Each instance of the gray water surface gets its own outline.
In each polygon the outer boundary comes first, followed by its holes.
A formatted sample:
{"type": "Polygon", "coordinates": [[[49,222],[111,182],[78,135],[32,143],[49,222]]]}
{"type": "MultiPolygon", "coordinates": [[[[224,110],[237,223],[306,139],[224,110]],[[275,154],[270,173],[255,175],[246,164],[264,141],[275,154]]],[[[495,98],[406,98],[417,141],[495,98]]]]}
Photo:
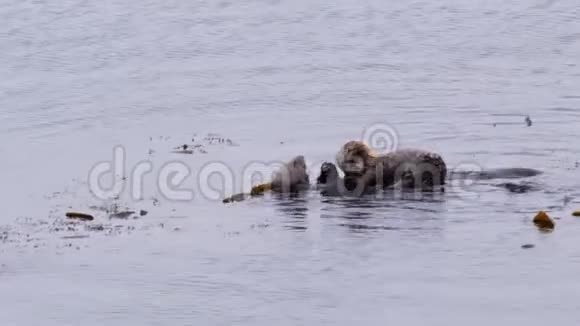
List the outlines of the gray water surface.
{"type": "Polygon", "coordinates": [[[580,320],[580,220],[569,215],[580,207],[579,177],[580,95],[580,8],[575,0],[487,1],[214,1],[0,1],[0,199],[0,315],[2,325],[465,325],[577,325],[580,320]],[[504,180],[489,180],[466,187],[449,187],[445,193],[430,199],[357,199],[325,198],[314,192],[295,198],[261,197],[230,205],[203,196],[196,185],[201,170],[211,162],[221,162],[235,173],[236,190],[241,190],[240,174],[251,161],[272,162],[303,154],[310,165],[333,160],[338,147],[376,125],[393,127],[399,147],[421,147],[441,153],[451,168],[530,167],[545,173],[527,180],[536,190],[517,195],[495,185],[504,180]],[[115,145],[125,148],[127,170],[144,160],[152,163],[153,171],[146,179],[142,201],[131,200],[128,189],[119,199],[102,200],[89,193],[88,173],[98,162],[111,160],[115,145]],[[162,197],[154,182],[163,165],[176,160],[185,163],[193,172],[185,184],[196,191],[194,200],[181,202],[162,197]],[[89,211],[97,217],[87,225],[103,224],[107,229],[101,232],[62,222],[68,210],[89,211]],[[100,207],[116,204],[150,213],[135,220],[109,220],[100,207]],[[530,221],[539,209],[558,219],[553,233],[540,233],[530,221]],[[172,148],[192,140],[204,143],[207,154],[180,155],[171,153],[172,148]],[[211,144],[202,138],[214,133],[237,144],[211,144]],[[522,244],[535,244],[535,248],[523,251],[522,244]]]}

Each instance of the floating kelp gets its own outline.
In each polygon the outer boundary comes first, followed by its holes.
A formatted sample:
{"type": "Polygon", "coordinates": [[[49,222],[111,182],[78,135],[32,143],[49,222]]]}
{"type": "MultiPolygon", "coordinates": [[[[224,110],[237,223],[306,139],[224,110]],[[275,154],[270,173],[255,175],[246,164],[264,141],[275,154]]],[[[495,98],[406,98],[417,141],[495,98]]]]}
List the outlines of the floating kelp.
{"type": "Polygon", "coordinates": [[[272,189],[272,185],[271,183],[267,183],[265,184],[261,184],[256,186],[252,188],[250,194],[253,196],[264,194],[266,192],[272,189]]]}
{"type": "Polygon", "coordinates": [[[71,219],[75,219],[85,221],[90,221],[94,220],[94,217],[92,215],[83,213],[75,212],[67,212],[66,215],[67,218],[71,219]]]}
{"type": "Polygon", "coordinates": [[[555,228],[555,224],[551,218],[550,218],[546,212],[542,211],[541,211],[534,217],[533,222],[541,231],[547,231],[547,232],[551,231],[555,228]]]}
{"type": "Polygon", "coordinates": [[[249,197],[257,196],[262,195],[266,192],[270,190],[271,190],[271,183],[265,183],[267,184],[262,184],[252,187],[252,188],[249,194],[241,193],[236,194],[226,198],[221,202],[226,203],[237,202],[242,201],[249,197]]]}

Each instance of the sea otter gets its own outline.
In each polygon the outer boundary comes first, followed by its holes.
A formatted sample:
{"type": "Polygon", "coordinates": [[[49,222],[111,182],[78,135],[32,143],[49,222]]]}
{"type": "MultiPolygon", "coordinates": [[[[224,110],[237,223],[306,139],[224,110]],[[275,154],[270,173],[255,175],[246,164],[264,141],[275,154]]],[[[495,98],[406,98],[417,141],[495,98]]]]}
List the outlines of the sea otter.
{"type": "Polygon", "coordinates": [[[538,175],[543,172],[534,169],[526,168],[499,168],[482,171],[448,171],[446,164],[439,154],[419,149],[403,149],[380,155],[376,153],[361,141],[351,141],[344,144],[336,156],[337,165],[346,174],[342,179],[338,174],[338,168],[334,164],[326,162],[322,165],[319,178],[317,179],[318,187],[323,190],[323,194],[363,194],[388,188],[395,189],[407,189],[434,190],[445,185],[449,181],[459,179],[484,180],[497,179],[509,179],[530,177],[538,175]]]}
{"type": "MultiPolygon", "coordinates": [[[[448,181],[452,181],[461,179],[466,180],[482,180],[505,179],[520,179],[532,177],[543,173],[538,170],[530,168],[496,168],[494,169],[479,171],[451,171],[448,174],[448,181]]],[[[339,175],[338,169],[335,164],[328,162],[324,162],[321,167],[319,176],[317,179],[317,188],[323,196],[339,196],[360,195],[351,190],[348,190],[345,184],[345,179],[339,175]]],[[[521,183],[505,182],[493,185],[497,187],[504,188],[513,193],[525,193],[530,191],[539,190],[536,184],[525,181],[521,183]]],[[[371,193],[376,190],[371,187],[367,187],[363,193],[371,193]]],[[[397,189],[398,185],[397,184],[386,188],[397,189]]]]}
{"type": "Polygon", "coordinates": [[[309,177],[304,156],[298,155],[288,162],[274,174],[270,183],[270,187],[273,192],[285,193],[292,192],[297,192],[303,190],[308,189],[310,185],[309,177]]]}
{"type": "Polygon", "coordinates": [[[279,193],[295,193],[309,189],[310,185],[309,177],[304,156],[298,155],[286,163],[278,170],[274,173],[270,182],[262,184],[252,187],[252,188],[249,194],[243,193],[239,193],[223,199],[223,203],[227,203],[245,200],[249,196],[258,196],[263,194],[268,191],[279,193]]]}
{"type": "Polygon", "coordinates": [[[350,141],[344,144],[336,156],[337,165],[345,174],[344,181],[345,187],[350,190],[355,190],[362,193],[370,188],[381,189],[388,187],[397,186],[407,189],[433,190],[437,186],[444,186],[447,175],[447,166],[440,155],[429,151],[417,149],[402,149],[379,155],[362,142],[358,141],[350,141]]]}

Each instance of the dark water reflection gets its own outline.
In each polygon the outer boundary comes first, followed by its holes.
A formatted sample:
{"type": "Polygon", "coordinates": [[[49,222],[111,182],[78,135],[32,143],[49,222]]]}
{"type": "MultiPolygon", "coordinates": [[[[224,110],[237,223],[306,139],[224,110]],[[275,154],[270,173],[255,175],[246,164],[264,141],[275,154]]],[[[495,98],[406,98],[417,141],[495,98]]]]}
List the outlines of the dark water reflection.
{"type": "Polygon", "coordinates": [[[445,198],[443,193],[432,193],[424,192],[418,193],[408,192],[396,194],[379,194],[356,197],[322,196],[313,191],[296,194],[277,194],[266,197],[266,205],[271,204],[275,209],[276,215],[283,219],[284,228],[303,231],[308,229],[309,220],[318,217],[326,222],[357,232],[386,230],[394,231],[408,230],[413,231],[440,229],[440,226],[436,226],[431,222],[443,218],[445,211],[445,198]],[[420,226],[422,221],[427,221],[428,225],[420,226]]]}
{"type": "Polygon", "coordinates": [[[308,230],[304,220],[306,219],[309,213],[307,193],[297,193],[295,194],[276,194],[272,195],[270,203],[274,206],[278,214],[285,218],[285,228],[292,230],[301,231],[308,230]]]}

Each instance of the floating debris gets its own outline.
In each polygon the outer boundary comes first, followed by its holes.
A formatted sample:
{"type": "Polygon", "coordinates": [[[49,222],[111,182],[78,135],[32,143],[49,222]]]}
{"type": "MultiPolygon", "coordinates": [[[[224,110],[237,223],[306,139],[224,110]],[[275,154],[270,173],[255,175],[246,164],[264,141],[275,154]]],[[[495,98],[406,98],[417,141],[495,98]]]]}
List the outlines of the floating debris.
{"type": "Polygon", "coordinates": [[[531,249],[535,247],[535,245],[533,244],[525,244],[520,247],[523,249],[531,249]]]}
{"type": "Polygon", "coordinates": [[[94,220],[94,217],[91,215],[82,213],[74,212],[67,212],[66,215],[67,218],[72,219],[76,219],[84,221],[90,221],[94,220]]]}
{"type": "Polygon", "coordinates": [[[210,133],[205,137],[202,139],[209,145],[219,145],[221,144],[231,146],[238,146],[234,141],[229,138],[222,137],[221,135],[214,133],[210,133]]]}
{"type": "Polygon", "coordinates": [[[541,231],[552,231],[555,227],[553,220],[549,217],[547,213],[543,211],[541,211],[534,217],[533,222],[541,231]]]}
{"type": "Polygon", "coordinates": [[[191,155],[196,153],[208,154],[207,150],[206,150],[208,146],[240,146],[231,139],[223,137],[216,133],[208,133],[205,137],[199,136],[195,134],[191,137],[191,143],[186,143],[173,148],[171,152],[178,154],[186,154],[191,155]]]}
{"type": "Polygon", "coordinates": [[[124,211],[122,212],[117,212],[109,215],[109,219],[114,219],[112,218],[121,219],[127,219],[136,213],[133,211],[124,211]]]}
{"type": "Polygon", "coordinates": [[[97,224],[95,225],[87,225],[85,226],[85,230],[90,231],[103,231],[105,230],[105,226],[102,224],[97,224]]]}
{"type": "Polygon", "coordinates": [[[222,202],[225,203],[237,202],[242,201],[245,199],[246,199],[247,195],[242,193],[239,193],[224,199],[222,202]]]}
{"type": "Polygon", "coordinates": [[[251,229],[262,229],[270,227],[270,224],[264,223],[261,223],[257,224],[253,224],[251,225],[251,229]]]}
{"type": "Polygon", "coordinates": [[[530,191],[536,190],[537,189],[533,185],[524,183],[520,184],[509,182],[508,183],[504,183],[497,185],[504,188],[513,193],[526,193],[530,191]]]}
{"type": "Polygon", "coordinates": [[[265,183],[267,184],[262,184],[252,187],[250,194],[240,193],[231,196],[224,199],[222,202],[225,203],[237,202],[245,200],[247,197],[252,196],[257,196],[262,195],[266,192],[272,189],[272,184],[270,183],[265,183]]]}
{"type": "Polygon", "coordinates": [[[193,150],[189,149],[190,146],[186,144],[184,144],[175,148],[174,149],[173,153],[182,154],[193,154],[193,150]]]}
{"type": "MultiPolygon", "coordinates": [[[[71,235],[69,236],[62,236],[61,239],[81,239],[88,238],[91,236],[87,235],[71,235]]],[[[70,246],[72,246],[71,244],[70,246]]]]}
{"type": "Polygon", "coordinates": [[[571,216],[580,217],[580,210],[579,211],[575,211],[571,214],[573,215],[571,216]]]}
{"type": "Polygon", "coordinates": [[[142,216],[146,216],[148,213],[148,211],[144,210],[140,210],[139,215],[142,216]]]}
{"type": "Polygon", "coordinates": [[[529,116],[526,116],[525,120],[526,124],[528,127],[532,126],[532,121],[529,116]]]}

